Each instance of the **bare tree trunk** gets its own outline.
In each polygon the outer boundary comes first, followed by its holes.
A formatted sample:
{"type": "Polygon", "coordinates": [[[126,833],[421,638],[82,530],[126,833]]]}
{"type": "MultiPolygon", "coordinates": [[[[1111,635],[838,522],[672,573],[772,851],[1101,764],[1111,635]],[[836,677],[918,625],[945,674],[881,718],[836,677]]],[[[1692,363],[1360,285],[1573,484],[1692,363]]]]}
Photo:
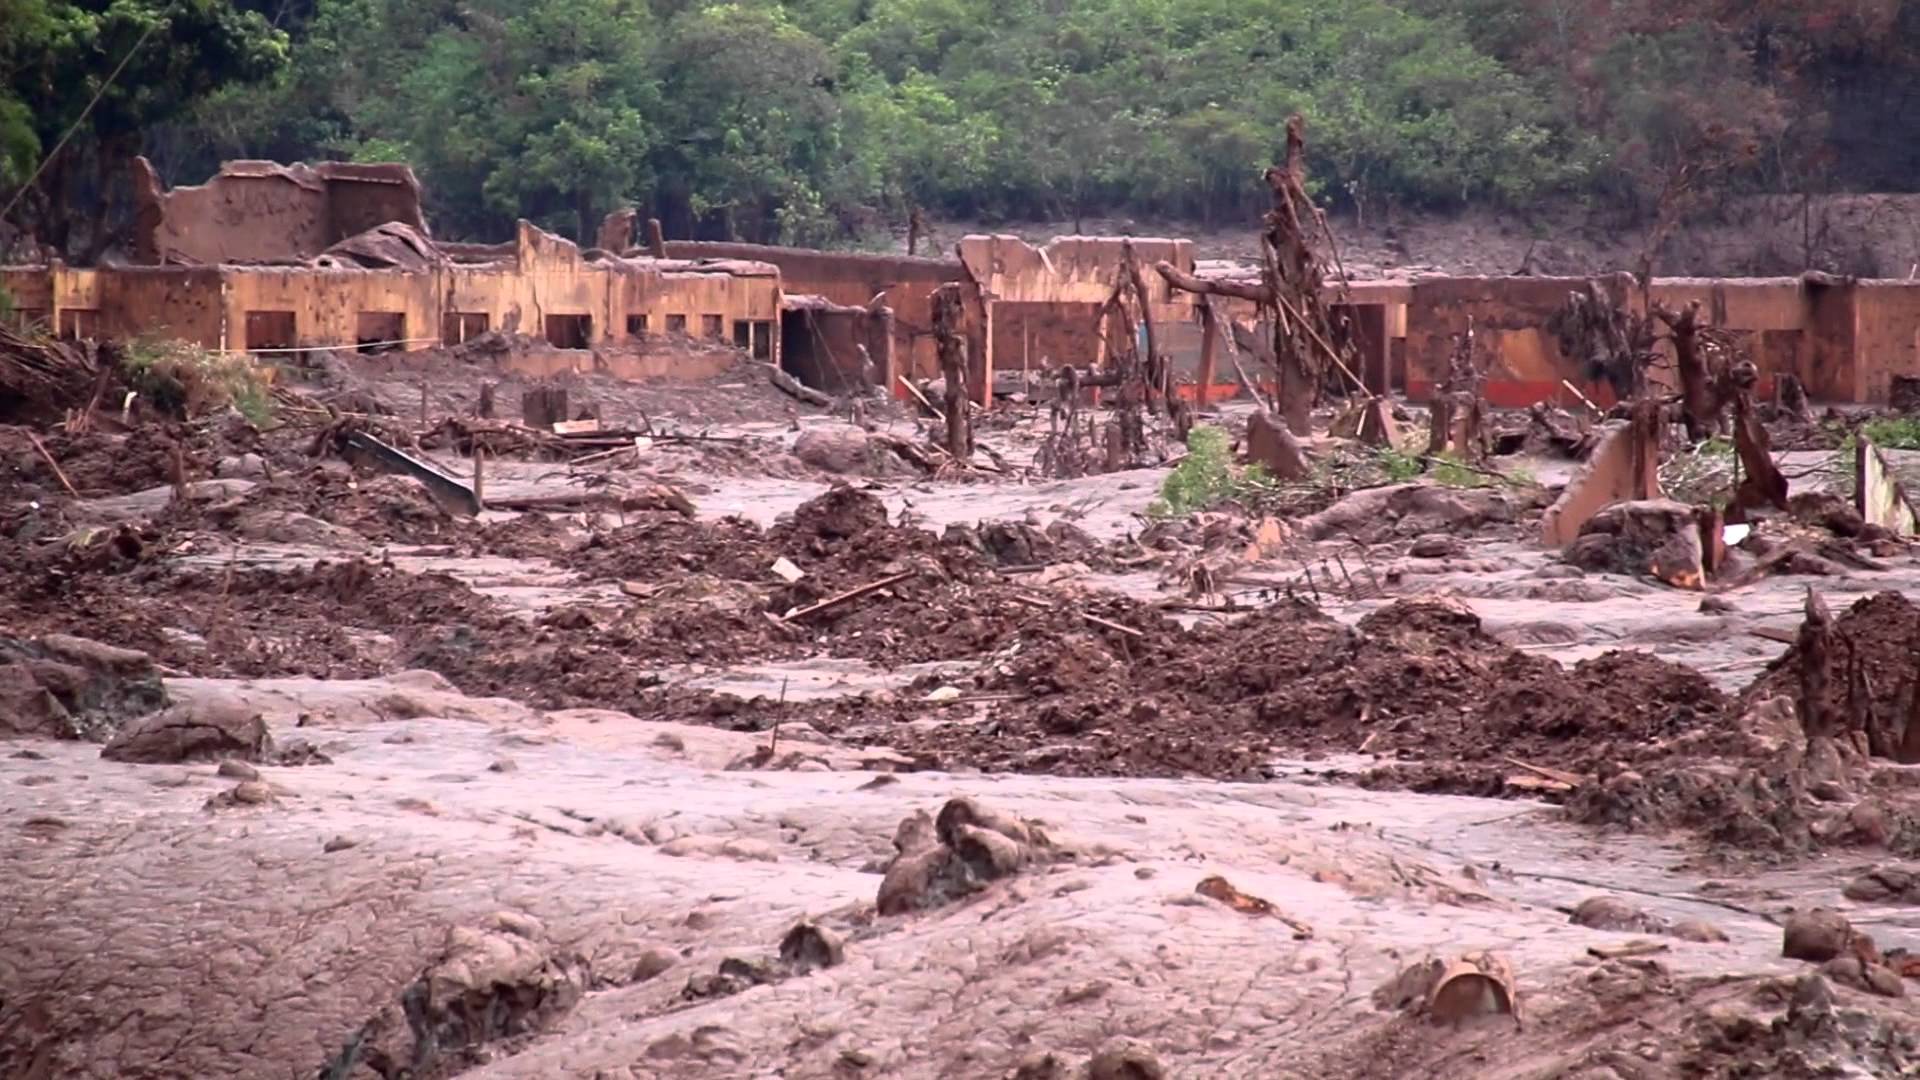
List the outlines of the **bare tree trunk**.
{"type": "Polygon", "coordinates": [[[972,447],[968,410],[968,361],[965,337],[962,332],[963,300],[957,283],[940,286],[934,294],[933,319],[938,355],[945,384],[946,449],[958,461],[965,462],[971,459],[972,447]]]}

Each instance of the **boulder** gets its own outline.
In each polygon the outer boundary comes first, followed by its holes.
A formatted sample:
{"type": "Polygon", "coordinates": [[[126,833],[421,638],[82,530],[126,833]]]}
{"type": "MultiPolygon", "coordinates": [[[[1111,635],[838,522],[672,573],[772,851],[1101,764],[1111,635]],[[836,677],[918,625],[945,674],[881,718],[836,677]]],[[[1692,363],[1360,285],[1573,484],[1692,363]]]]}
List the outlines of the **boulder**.
{"type": "Polygon", "coordinates": [[[1913,871],[1894,867],[1881,867],[1868,872],[1849,883],[1843,890],[1843,895],[1848,899],[1863,903],[1898,903],[1911,904],[1920,903],[1920,875],[1913,871]]]}
{"type": "Polygon", "coordinates": [[[177,705],[138,720],[117,732],[102,750],[101,756],[107,760],[151,764],[230,759],[256,763],[270,758],[273,742],[261,714],[237,702],[215,700],[187,705],[177,705]]]}
{"type": "Polygon", "coordinates": [[[1849,921],[1834,910],[1815,908],[1794,914],[1788,921],[1783,932],[1783,957],[1823,964],[1847,952],[1856,935],[1849,921]]]}
{"type": "Polygon", "coordinates": [[[1247,459],[1251,463],[1263,466],[1269,474],[1278,479],[1290,481],[1307,478],[1310,471],[1304,450],[1284,420],[1262,410],[1256,412],[1249,418],[1246,442],[1247,459]]]}

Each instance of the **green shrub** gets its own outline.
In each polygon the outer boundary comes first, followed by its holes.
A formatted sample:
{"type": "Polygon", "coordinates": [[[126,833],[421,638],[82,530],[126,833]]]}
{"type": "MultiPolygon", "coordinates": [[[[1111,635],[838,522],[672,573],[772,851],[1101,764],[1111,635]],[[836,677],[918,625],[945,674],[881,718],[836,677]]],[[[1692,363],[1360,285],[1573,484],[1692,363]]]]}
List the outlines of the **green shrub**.
{"type": "Polygon", "coordinates": [[[245,353],[222,353],[174,340],[138,339],[127,345],[121,363],[128,385],[161,410],[180,417],[195,417],[230,406],[258,426],[268,423],[274,418],[271,393],[272,369],[260,366],[245,353]]]}

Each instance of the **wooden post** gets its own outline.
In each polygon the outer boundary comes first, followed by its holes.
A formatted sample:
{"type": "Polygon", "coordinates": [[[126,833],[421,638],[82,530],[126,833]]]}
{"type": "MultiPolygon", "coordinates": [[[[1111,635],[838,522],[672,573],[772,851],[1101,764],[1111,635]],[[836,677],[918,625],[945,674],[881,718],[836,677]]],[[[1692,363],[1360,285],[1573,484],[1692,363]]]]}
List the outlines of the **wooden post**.
{"type": "Polygon", "coordinates": [[[1213,310],[1210,297],[1201,296],[1199,306],[1203,332],[1198,382],[1195,403],[1195,409],[1204,409],[1208,405],[1213,382],[1219,333],[1215,314],[1213,310]]]}
{"type": "Polygon", "coordinates": [[[1021,385],[1023,395],[1027,393],[1030,383],[1029,371],[1030,367],[1030,353],[1031,337],[1028,316],[1023,314],[1022,323],[1023,346],[1022,350],[1021,385]]]}

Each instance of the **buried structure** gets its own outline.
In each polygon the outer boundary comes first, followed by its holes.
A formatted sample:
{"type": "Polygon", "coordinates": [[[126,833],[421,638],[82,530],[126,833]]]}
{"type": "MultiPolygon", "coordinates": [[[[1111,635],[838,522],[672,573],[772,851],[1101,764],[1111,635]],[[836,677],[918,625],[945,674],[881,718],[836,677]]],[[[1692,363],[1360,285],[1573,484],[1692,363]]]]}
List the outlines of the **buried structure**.
{"type": "MultiPolygon", "coordinates": [[[[1843,408],[1812,371],[1813,406],[1775,391],[1779,370],[1705,303],[1693,316],[1709,397],[1629,369],[1617,403],[1587,380],[1509,408],[1515,342],[1553,340],[1552,310],[1607,288],[1562,288],[1526,327],[1477,307],[1445,341],[1442,420],[1343,317],[1367,285],[1276,331],[1341,277],[1292,165],[1268,182],[1301,224],[1272,274],[1218,274],[1173,242],[981,243],[919,266],[926,313],[823,282],[832,259],[649,267],[617,226],[584,253],[523,230],[529,253],[561,251],[605,304],[632,280],[715,274],[765,296],[770,354],[808,341],[809,365],[773,380],[753,336],[660,333],[629,367],[603,336],[611,305],[556,341],[523,303],[520,331],[373,353],[295,328],[306,363],[231,364],[218,337],[155,356],[109,332],[0,335],[0,612],[0,1076],[881,1077],[1901,1075],[1920,1064],[1913,991],[1920,621],[1904,420],[1843,408]],[[1247,400],[1216,393],[1181,353],[1189,325],[1247,400]],[[1001,387],[1015,346],[1012,317],[1032,320],[1027,376],[1001,387]],[[1088,317],[1049,317],[1056,278],[1088,317]]],[[[302,260],[395,222],[355,219],[357,183],[410,190],[390,173],[256,171],[305,208],[302,260]]],[[[221,267],[223,298],[254,273],[400,281],[369,267],[221,267]]],[[[477,252],[381,233],[457,276],[477,252]]],[[[1665,354],[1681,327],[1656,316],[1647,348],[1665,354]]],[[[1421,284],[1395,286],[1413,340],[1421,284]]],[[[1586,325],[1626,325],[1631,296],[1586,325]]],[[[191,226],[153,249],[191,255],[191,226]]]]}

